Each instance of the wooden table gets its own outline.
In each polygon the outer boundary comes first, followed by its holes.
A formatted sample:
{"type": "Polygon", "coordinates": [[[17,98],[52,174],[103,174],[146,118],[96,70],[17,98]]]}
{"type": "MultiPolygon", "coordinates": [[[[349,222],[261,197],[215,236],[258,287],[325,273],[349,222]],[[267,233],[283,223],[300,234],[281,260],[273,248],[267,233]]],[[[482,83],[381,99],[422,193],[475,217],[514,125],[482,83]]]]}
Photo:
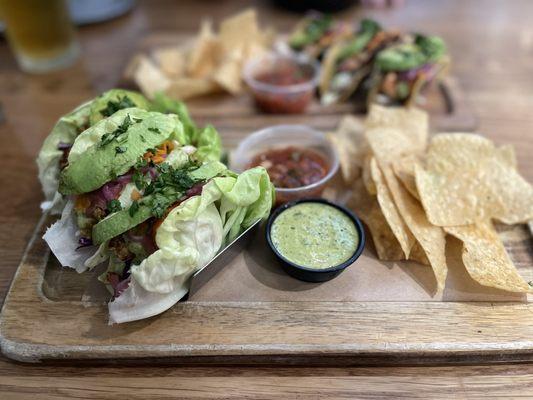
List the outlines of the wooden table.
{"type": "MultiPolygon", "coordinates": [[[[171,397],[194,398],[266,398],[317,397],[321,393],[329,398],[380,397],[405,397],[412,398],[445,397],[474,398],[486,395],[509,398],[533,393],[533,364],[442,367],[323,368],[213,367],[89,366],[82,367],[59,365],[42,366],[17,364],[0,358],[0,398],[28,397],[49,399],[62,397],[105,398],[115,395],[125,398],[171,397]]],[[[83,49],[82,60],[68,70],[44,76],[27,76],[18,70],[5,42],[0,41],[0,101],[5,119],[0,124],[0,188],[0,305],[4,298],[25,246],[40,215],[39,204],[41,197],[34,160],[42,141],[59,115],[86,99],[115,85],[138,40],[148,33],[158,31],[195,31],[202,16],[210,16],[216,21],[243,8],[249,2],[241,1],[144,1],[130,14],[112,22],[80,28],[80,38],[83,49]]],[[[533,79],[530,74],[533,63],[533,29],[530,22],[533,6],[529,1],[459,1],[433,2],[408,0],[406,6],[398,9],[374,10],[355,8],[346,12],[346,16],[372,15],[385,25],[431,32],[443,36],[449,45],[453,60],[453,71],[461,82],[480,120],[480,131],[499,142],[513,143],[516,147],[520,170],[529,181],[533,181],[533,143],[531,129],[533,125],[533,79]]],[[[256,1],[262,22],[275,25],[280,31],[287,30],[298,16],[269,7],[269,3],[256,1]]]]}

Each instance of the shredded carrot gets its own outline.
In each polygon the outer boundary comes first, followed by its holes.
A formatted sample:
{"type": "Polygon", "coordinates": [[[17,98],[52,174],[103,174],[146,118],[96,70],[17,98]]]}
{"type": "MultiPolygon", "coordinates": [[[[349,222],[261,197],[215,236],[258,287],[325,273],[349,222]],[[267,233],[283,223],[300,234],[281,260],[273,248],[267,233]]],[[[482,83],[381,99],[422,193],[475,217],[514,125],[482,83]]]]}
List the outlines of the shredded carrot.
{"type": "Polygon", "coordinates": [[[134,189],[131,194],[130,197],[133,201],[139,200],[142,196],[140,192],[138,190],[134,189]]]}
{"type": "Polygon", "coordinates": [[[153,152],[149,151],[144,154],[143,157],[146,161],[150,161],[150,160],[156,164],[162,163],[165,159],[168,154],[174,149],[174,144],[170,141],[166,141],[157,147],[155,154],[153,152]]]}
{"type": "Polygon", "coordinates": [[[143,155],[143,159],[147,161],[150,161],[151,159],[154,155],[152,152],[149,151],[147,152],[143,155]]]}

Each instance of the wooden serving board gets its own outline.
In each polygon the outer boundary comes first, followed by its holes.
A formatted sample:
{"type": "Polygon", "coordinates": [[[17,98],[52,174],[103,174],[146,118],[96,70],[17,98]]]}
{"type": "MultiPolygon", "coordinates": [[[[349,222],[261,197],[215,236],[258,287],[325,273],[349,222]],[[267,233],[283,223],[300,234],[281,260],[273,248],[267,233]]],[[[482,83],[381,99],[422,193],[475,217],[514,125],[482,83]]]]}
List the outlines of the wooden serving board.
{"type": "MultiPolygon", "coordinates": [[[[484,288],[469,279],[459,257],[459,242],[450,240],[447,251],[450,273],[443,296],[433,295],[435,283],[430,268],[409,262],[387,263],[377,260],[371,242],[359,260],[336,279],[322,284],[302,283],[283,273],[265,245],[263,232],[259,230],[251,245],[191,298],[179,303],[163,314],[143,321],[111,326],[107,324],[107,292],[96,279],[98,272],[80,275],[69,269],[61,268],[40,237],[53,218],[44,216],[36,228],[5,301],[0,321],[0,346],[5,356],[21,361],[112,362],[266,364],[381,364],[462,363],[489,361],[533,361],[533,306],[527,297],[484,288]]],[[[225,148],[232,149],[250,132],[275,124],[307,124],[324,131],[334,130],[343,114],[359,112],[357,105],[350,103],[324,108],[314,103],[305,115],[261,115],[256,113],[249,95],[237,96],[217,95],[187,101],[194,119],[200,126],[210,122],[220,131],[225,148]]],[[[457,82],[451,78],[428,98],[433,131],[471,130],[476,124],[457,82]]],[[[523,277],[533,279],[531,237],[525,226],[517,226],[500,232],[523,277]]],[[[161,35],[149,39],[158,44],[162,43],[161,35]]]]}
{"type": "MultiPolygon", "coordinates": [[[[69,269],[63,269],[49,252],[41,236],[53,219],[44,216],[38,225],[17,272],[4,305],[0,321],[0,343],[3,354],[18,361],[123,362],[201,363],[373,364],[413,364],[533,361],[533,305],[527,297],[482,287],[469,278],[460,259],[460,242],[448,239],[447,255],[450,271],[443,296],[434,296],[435,282],[430,268],[410,262],[382,262],[376,259],[371,239],[360,259],[334,280],[320,284],[299,282],[285,274],[265,246],[263,232],[259,230],[251,245],[190,299],[179,303],[163,314],[146,320],[111,326],[107,325],[107,292],[96,280],[97,272],[80,275],[69,269]]],[[[199,123],[212,122],[220,131],[225,145],[232,148],[249,132],[274,123],[307,123],[324,130],[333,128],[341,118],[340,114],[296,116],[257,116],[245,100],[223,97],[190,102],[191,113],[199,123]]],[[[525,226],[502,227],[500,233],[515,263],[526,280],[533,280],[533,257],[531,235],[525,226]]]]}

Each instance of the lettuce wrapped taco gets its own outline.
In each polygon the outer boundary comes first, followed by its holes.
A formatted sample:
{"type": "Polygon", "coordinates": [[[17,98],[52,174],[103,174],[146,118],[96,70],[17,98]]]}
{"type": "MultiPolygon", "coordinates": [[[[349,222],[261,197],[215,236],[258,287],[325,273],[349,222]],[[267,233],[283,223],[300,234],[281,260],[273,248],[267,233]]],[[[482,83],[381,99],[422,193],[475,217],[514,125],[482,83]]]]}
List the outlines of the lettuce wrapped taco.
{"type": "Polygon", "coordinates": [[[370,81],[370,87],[368,99],[368,103],[376,102],[386,104],[401,104],[409,105],[414,103],[422,90],[431,82],[437,79],[446,68],[449,63],[444,42],[440,37],[417,34],[413,35],[406,35],[401,42],[392,45],[379,52],[376,57],[370,81]]]}
{"type": "Polygon", "coordinates": [[[43,211],[49,211],[54,214],[60,214],[65,202],[62,195],[57,191],[60,172],[66,164],[69,153],[74,142],[78,135],[103,119],[109,117],[116,112],[122,109],[134,107],[144,110],[159,111],[165,113],[170,112],[178,114],[184,127],[184,132],[188,142],[196,144],[197,140],[195,136],[196,128],[192,122],[183,103],[174,101],[161,94],[156,95],[155,99],[151,102],[140,93],[119,89],[112,89],[78,107],[58,120],[42,146],[37,159],[38,175],[46,199],[41,205],[43,211]]]}
{"type": "Polygon", "coordinates": [[[358,89],[361,84],[371,73],[375,55],[386,46],[398,38],[398,33],[384,31],[377,22],[365,18],[361,23],[359,30],[351,37],[331,47],[325,55],[320,81],[321,100],[323,104],[330,104],[347,100],[358,89]]]}
{"type": "Polygon", "coordinates": [[[344,22],[334,20],[331,16],[316,12],[313,12],[308,15],[298,24],[289,38],[288,43],[290,47],[293,51],[304,53],[312,58],[321,58],[327,49],[335,43],[352,34],[352,27],[348,24],[344,22]]]}
{"type": "Polygon", "coordinates": [[[113,292],[113,300],[109,303],[110,323],[118,323],[142,319],[161,313],[173,305],[187,293],[189,277],[213,258],[225,243],[229,242],[256,221],[268,215],[273,201],[273,188],[264,169],[254,168],[237,176],[217,160],[220,156],[220,139],[213,127],[190,130],[192,137],[186,133],[182,119],[177,114],[166,114],[129,106],[101,119],[77,136],[72,145],[58,179],[58,191],[67,202],[60,219],[45,232],[44,239],[61,264],[75,269],[81,273],[105,262],[108,268],[99,278],[113,292]],[[193,139],[197,146],[190,144],[193,139]]]}

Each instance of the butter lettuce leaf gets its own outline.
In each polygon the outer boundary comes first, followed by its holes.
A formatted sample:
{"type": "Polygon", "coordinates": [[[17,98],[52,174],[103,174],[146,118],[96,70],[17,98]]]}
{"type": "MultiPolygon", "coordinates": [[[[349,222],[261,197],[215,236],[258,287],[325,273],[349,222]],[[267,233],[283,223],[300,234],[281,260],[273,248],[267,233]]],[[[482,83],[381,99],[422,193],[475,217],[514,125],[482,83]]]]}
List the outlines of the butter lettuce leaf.
{"type": "Polygon", "coordinates": [[[215,256],[222,243],[222,226],[219,214],[213,202],[207,205],[199,196],[185,201],[179,211],[167,217],[158,230],[156,239],[159,249],[140,264],[131,268],[131,280],[127,289],[117,298],[109,304],[110,323],[119,323],[142,319],[158,314],[169,308],[182,298],[188,291],[188,280],[195,270],[203,266],[215,256]]]}
{"type": "Polygon", "coordinates": [[[179,301],[188,291],[190,277],[198,270],[210,262],[225,244],[231,241],[254,222],[267,216],[273,203],[273,187],[264,168],[258,167],[246,171],[237,176],[219,176],[212,179],[204,186],[201,195],[191,197],[170,212],[157,231],[155,240],[159,249],[139,264],[132,266],[130,285],[119,297],[109,304],[110,323],[119,323],[141,319],[161,313],[179,301]]]}
{"type": "Polygon", "coordinates": [[[191,118],[185,103],[171,98],[161,92],[155,93],[155,95],[150,107],[151,111],[157,111],[163,113],[172,113],[178,115],[183,125],[185,133],[187,137],[187,142],[183,144],[194,144],[197,140],[197,127],[191,118]]]}
{"type": "Polygon", "coordinates": [[[197,156],[202,162],[209,161],[217,161],[221,159],[222,153],[222,145],[220,136],[216,130],[212,125],[207,125],[205,128],[198,132],[197,141],[193,145],[197,147],[197,156]]]}
{"type": "Polygon", "coordinates": [[[183,207],[166,218],[158,229],[156,236],[156,242],[159,249],[131,270],[133,276],[146,290],[162,293],[167,293],[176,289],[173,278],[180,275],[189,274],[202,267],[214,257],[222,244],[222,223],[218,211],[213,203],[207,204],[199,196],[185,202],[183,207]]]}
{"type": "Polygon", "coordinates": [[[62,196],[57,193],[60,169],[59,162],[63,155],[63,151],[58,148],[59,144],[71,145],[79,133],[84,130],[88,124],[90,112],[91,102],[88,102],[81,105],[71,112],[58,120],[49,135],[45,140],[37,157],[38,175],[45,197],[45,201],[41,206],[44,211],[50,210],[53,214],[60,214],[65,202],[62,196]]]}
{"type": "Polygon", "coordinates": [[[275,192],[265,169],[261,167],[256,167],[245,171],[239,175],[231,189],[224,192],[224,195],[221,201],[220,211],[223,219],[226,243],[231,242],[241,232],[253,224],[257,220],[265,218],[269,213],[274,201],[275,192]]]}

